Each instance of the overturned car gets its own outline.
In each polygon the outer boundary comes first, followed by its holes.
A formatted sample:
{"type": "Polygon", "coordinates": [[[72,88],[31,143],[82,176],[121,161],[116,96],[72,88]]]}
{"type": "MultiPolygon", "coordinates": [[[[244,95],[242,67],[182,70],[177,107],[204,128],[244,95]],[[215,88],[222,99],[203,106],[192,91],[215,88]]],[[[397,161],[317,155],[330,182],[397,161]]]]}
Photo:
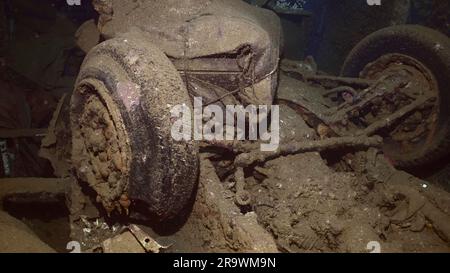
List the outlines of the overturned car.
{"type": "Polygon", "coordinates": [[[300,69],[294,65],[279,67],[281,40],[281,27],[278,17],[271,11],[255,7],[238,0],[141,1],[97,0],[93,2],[100,15],[98,27],[105,41],[90,50],[82,66],[72,96],[58,107],[54,119],[55,132],[44,141],[43,146],[51,147],[55,145],[70,147],[56,152],[58,160],[52,157],[55,168],[69,155],[72,160],[59,173],[72,173],[74,178],[69,199],[72,219],[85,213],[86,202],[96,203],[109,215],[130,213],[162,221],[176,217],[192,197],[197,182],[199,145],[194,141],[175,141],[171,135],[172,118],[171,111],[173,105],[185,105],[191,108],[193,97],[202,97],[206,104],[227,105],[272,104],[275,99],[294,108],[322,138],[305,144],[297,143],[281,146],[275,153],[267,153],[240,146],[231,149],[237,154],[234,160],[237,204],[249,204],[244,188],[244,168],[284,154],[349,146],[383,146],[384,151],[393,164],[403,167],[412,167],[428,163],[443,157],[448,152],[450,129],[446,106],[449,102],[448,89],[450,66],[449,42],[447,37],[432,30],[415,26],[397,26],[381,30],[371,35],[358,44],[346,60],[340,78],[300,69]],[[70,136],[62,134],[58,124],[59,113],[65,109],[69,112],[70,136]],[[300,87],[294,92],[281,92],[275,96],[280,73],[280,86],[293,81],[300,87]]]}
{"type": "MultiPolygon", "coordinates": [[[[89,198],[101,205],[108,215],[120,212],[128,214],[131,203],[136,204],[134,212],[161,220],[174,218],[186,204],[192,195],[198,177],[198,144],[193,141],[175,141],[171,136],[171,127],[174,121],[170,112],[173,105],[185,105],[192,108],[192,97],[202,97],[205,104],[227,105],[272,104],[277,84],[281,29],[278,17],[271,11],[252,6],[242,1],[207,0],[185,1],[135,1],[104,0],[92,2],[100,15],[97,26],[105,40],[89,51],[81,68],[71,99],[60,106],[58,112],[66,110],[70,113],[70,136],[61,134],[62,130],[55,129],[55,135],[44,141],[44,146],[70,144],[71,148],[57,152],[57,159],[51,155],[54,167],[66,171],[57,171],[60,176],[72,169],[77,181],[72,187],[70,200],[72,216],[80,215],[84,206],[77,196],[85,195],[82,189],[87,187],[92,191],[89,198]],[[61,164],[69,155],[71,159],[70,164],[61,164]]],[[[64,115],[55,114],[54,124],[59,124],[56,120],[64,115]]]]}

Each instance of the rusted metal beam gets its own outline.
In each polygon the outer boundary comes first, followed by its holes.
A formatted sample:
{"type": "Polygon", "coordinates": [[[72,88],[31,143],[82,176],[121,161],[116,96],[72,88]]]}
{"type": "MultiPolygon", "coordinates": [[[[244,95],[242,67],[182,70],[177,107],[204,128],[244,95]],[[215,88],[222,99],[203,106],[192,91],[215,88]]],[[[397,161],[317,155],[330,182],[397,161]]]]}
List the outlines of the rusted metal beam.
{"type": "Polygon", "coordinates": [[[43,192],[55,194],[64,194],[67,187],[72,180],[69,178],[41,178],[33,177],[31,178],[0,178],[0,199],[7,195],[14,194],[26,193],[30,194],[43,193],[43,192]]]}
{"type": "Polygon", "coordinates": [[[39,137],[43,137],[47,134],[48,130],[47,128],[37,129],[31,129],[26,128],[22,129],[0,129],[0,138],[7,139],[14,138],[39,137]]]}

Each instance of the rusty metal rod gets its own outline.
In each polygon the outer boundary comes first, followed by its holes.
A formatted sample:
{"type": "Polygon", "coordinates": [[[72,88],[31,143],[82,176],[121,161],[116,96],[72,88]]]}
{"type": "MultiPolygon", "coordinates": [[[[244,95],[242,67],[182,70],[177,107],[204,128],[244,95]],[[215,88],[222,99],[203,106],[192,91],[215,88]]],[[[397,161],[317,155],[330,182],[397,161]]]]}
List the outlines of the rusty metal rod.
{"type": "Polygon", "coordinates": [[[348,147],[357,149],[361,149],[373,147],[379,147],[383,144],[383,139],[377,135],[372,137],[344,137],[330,138],[322,140],[310,141],[296,142],[281,145],[276,152],[262,152],[257,150],[247,153],[243,153],[237,156],[235,160],[235,165],[239,167],[246,167],[255,163],[261,163],[280,156],[309,152],[318,152],[326,150],[342,148],[348,147]]]}
{"type": "Polygon", "coordinates": [[[366,128],[357,132],[356,135],[359,136],[363,135],[368,136],[374,135],[377,131],[383,128],[390,126],[405,116],[423,105],[429,101],[437,98],[434,97],[425,97],[415,101],[412,103],[405,106],[398,111],[388,117],[378,121],[372,124],[366,128]]]}

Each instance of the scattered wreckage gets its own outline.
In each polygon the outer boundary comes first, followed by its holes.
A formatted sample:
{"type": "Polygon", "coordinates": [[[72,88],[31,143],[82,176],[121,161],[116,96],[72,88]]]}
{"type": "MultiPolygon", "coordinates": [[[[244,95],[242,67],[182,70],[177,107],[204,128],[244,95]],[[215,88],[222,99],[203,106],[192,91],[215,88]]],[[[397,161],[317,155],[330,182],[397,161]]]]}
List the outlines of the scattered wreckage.
{"type": "Polygon", "coordinates": [[[68,198],[74,238],[81,235],[76,235],[81,215],[87,215],[94,209],[109,217],[165,221],[176,218],[193,197],[199,174],[199,153],[220,149],[234,154],[228,169],[234,172],[235,202],[240,206],[248,206],[251,200],[250,195],[245,189],[245,169],[283,155],[348,148],[354,151],[381,148],[394,166],[409,168],[437,160],[449,152],[449,104],[450,44],[447,37],[432,30],[417,26],[396,26],[381,30],[367,37],[349,54],[339,78],[304,69],[293,63],[284,63],[279,67],[282,39],[280,21],[273,12],[248,5],[242,1],[201,0],[193,1],[145,1],[98,0],[93,3],[100,14],[98,29],[106,40],[90,50],[82,66],[72,96],[62,99],[54,116],[49,134],[43,142],[43,155],[49,158],[59,175],[73,177],[68,198]],[[175,141],[171,136],[171,106],[181,104],[192,107],[192,97],[203,97],[207,104],[228,105],[269,105],[275,102],[290,105],[321,138],[282,144],[276,152],[260,152],[258,142],[215,142],[175,141]],[[280,74],[280,85],[294,81],[309,86],[290,92],[276,92],[280,74]]]}

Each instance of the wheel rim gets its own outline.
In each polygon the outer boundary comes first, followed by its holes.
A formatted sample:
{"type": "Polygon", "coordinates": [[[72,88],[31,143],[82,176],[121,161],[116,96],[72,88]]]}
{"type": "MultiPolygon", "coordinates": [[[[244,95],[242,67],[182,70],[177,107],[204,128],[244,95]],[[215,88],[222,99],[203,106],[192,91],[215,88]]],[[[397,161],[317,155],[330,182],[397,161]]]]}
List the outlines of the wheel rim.
{"type": "Polygon", "coordinates": [[[131,150],[129,141],[119,109],[112,99],[103,83],[94,79],[86,79],[81,82],[74,91],[71,108],[73,143],[72,161],[77,177],[88,184],[97,194],[96,201],[102,204],[109,216],[115,209],[120,213],[127,211],[130,203],[127,197],[128,179],[130,166],[131,150]]]}
{"type": "MultiPolygon", "coordinates": [[[[375,80],[379,79],[384,76],[401,72],[410,74],[412,80],[405,89],[405,94],[412,98],[417,98],[421,96],[431,96],[437,98],[434,102],[430,103],[410,114],[394,127],[390,128],[382,133],[385,138],[385,143],[384,147],[385,153],[395,162],[397,160],[413,159],[422,156],[429,146],[433,144],[439,127],[439,106],[440,104],[438,83],[432,73],[426,66],[416,59],[406,55],[400,54],[386,54],[375,61],[367,65],[360,74],[360,78],[375,80]]],[[[395,110],[400,108],[394,106],[395,110]]]]}

